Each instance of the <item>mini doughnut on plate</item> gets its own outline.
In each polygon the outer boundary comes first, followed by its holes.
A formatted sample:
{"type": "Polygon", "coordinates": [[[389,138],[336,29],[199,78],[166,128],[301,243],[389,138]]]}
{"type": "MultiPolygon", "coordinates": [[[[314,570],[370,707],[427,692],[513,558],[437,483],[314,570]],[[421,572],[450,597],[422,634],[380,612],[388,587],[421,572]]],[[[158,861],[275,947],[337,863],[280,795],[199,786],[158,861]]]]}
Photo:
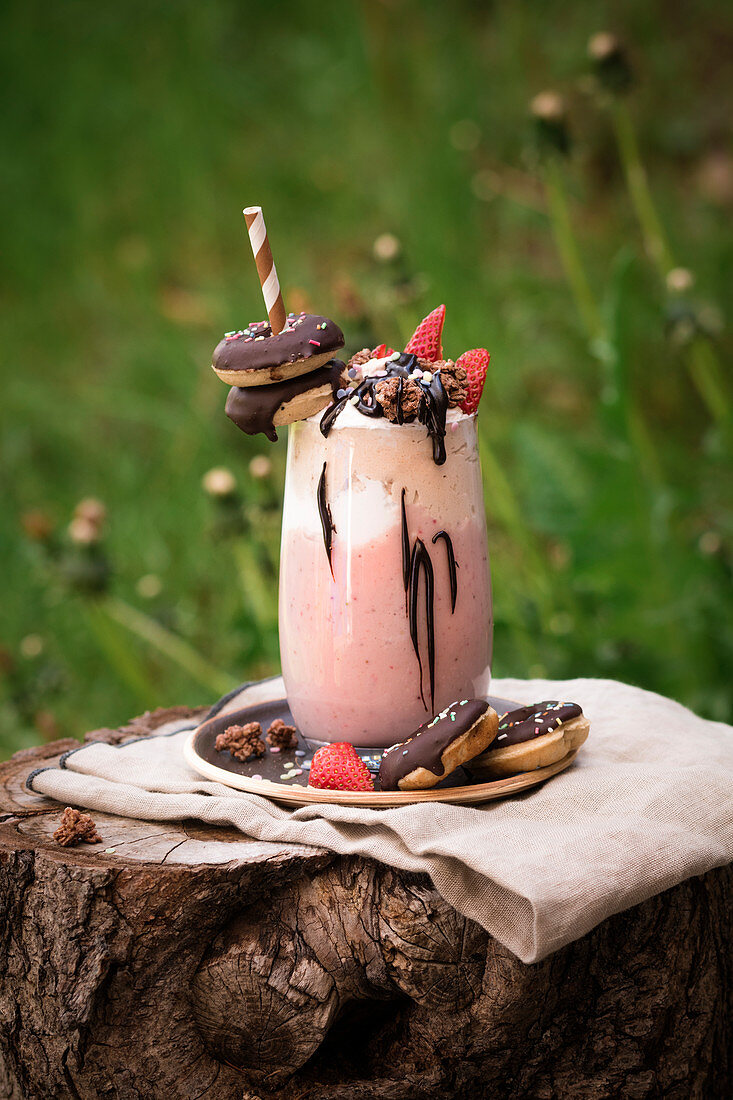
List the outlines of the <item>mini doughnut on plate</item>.
{"type": "MultiPolygon", "coordinates": [[[[295,724],[286,699],[282,678],[278,677],[250,685],[222,706],[221,710],[191,732],[184,747],[184,757],[193,770],[204,777],[242,791],[263,796],[279,804],[293,807],[321,803],[378,809],[384,809],[430,802],[439,802],[457,805],[477,805],[509,797],[536,787],[571,766],[576,754],[572,752],[551,766],[505,778],[489,780],[462,774],[458,768],[443,784],[420,790],[380,789],[378,784],[373,792],[314,789],[308,786],[308,764],[318,743],[308,744],[299,733],[299,750],[292,755],[273,754],[269,747],[264,758],[243,763],[215,750],[216,737],[230,725],[258,721],[264,730],[278,717],[288,725],[295,724]],[[303,774],[287,777],[286,764],[303,761],[303,774]]],[[[495,712],[502,715],[522,704],[503,698],[490,697],[489,702],[495,712]]],[[[362,758],[372,763],[382,755],[380,750],[373,749],[358,750],[362,758]]],[[[472,763],[462,769],[473,772],[472,763]]]]}
{"type": "Polygon", "coordinates": [[[428,789],[435,786],[462,765],[467,763],[485,751],[497,735],[499,719],[496,711],[484,700],[473,699],[456,701],[417,730],[409,739],[385,751],[380,768],[380,779],[383,790],[411,791],[428,789]]]}
{"type": "MultiPolygon", "coordinates": [[[[575,753],[588,737],[590,726],[588,719],[581,713],[572,716],[547,732],[503,746],[497,737],[489,749],[470,762],[470,772],[480,778],[503,778],[548,767],[565,758],[570,753],[575,753]]],[[[531,715],[516,723],[521,735],[521,727],[534,722],[531,715]]],[[[536,710],[528,707],[514,712],[520,719],[525,712],[536,710]]],[[[511,718],[511,714],[501,718],[511,718]]]]}
{"type": "Polygon", "coordinates": [[[211,365],[218,377],[227,384],[241,388],[263,386],[297,377],[316,370],[333,358],[335,352],[344,346],[344,336],[338,324],[323,316],[302,313],[298,315],[288,314],[285,329],[274,335],[268,322],[253,322],[245,329],[227,334],[216,347],[211,365]]]}

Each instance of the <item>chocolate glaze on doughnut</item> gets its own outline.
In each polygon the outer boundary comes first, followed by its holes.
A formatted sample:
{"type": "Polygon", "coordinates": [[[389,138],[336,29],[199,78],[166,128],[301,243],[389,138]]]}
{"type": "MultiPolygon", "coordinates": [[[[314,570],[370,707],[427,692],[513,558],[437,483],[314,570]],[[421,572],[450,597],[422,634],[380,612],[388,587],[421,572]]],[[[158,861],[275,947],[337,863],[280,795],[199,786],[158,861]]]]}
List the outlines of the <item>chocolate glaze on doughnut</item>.
{"type": "Polygon", "coordinates": [[[489,704],[481,698],[454,702],[429,722],[421,725],[409,739],[384,751],[379,773],[381,790],[396,790],[401,779],[421,766],[436,775],[445,774],[441,757],[446,748],[461,735],[467,732],[489,709],[489,704]]]}
{"type": "Polygon", "coordinates": [[[226,414],[240,430],[250,435],[262,433],[273,442],[277,441],[277,432],[272,420],[282,404],[307,391],[329,385],[334,398],[338,389],[342,372],[346,366],[341,360],[333,360],[314,371],[283,381],[255,387],[232,387],[227,398],[225,409],[226,414]]]}
{"type": "Polygon", "coordinates": [[[227,333],[217,346],[213,355],[213,368],[222,371],[249,371],[276,368],[284,364],[305,360],[314,356],[335,351],[344,346],[344,335],[337,324],[324,316],[302,313],[297,315],[292,313],[287,316],[286,324],[281,332],[273,335],[269,322],[253,322],[243,330],[227,333]]]}
{"type": "Polygon", "coordinates": [[[563,724],[582,715],[582,708],[574,703],[551,701],[543,701],[538,703],[506,712],[500,716],[497,736],[489,746],[487,751],[494,750],[528,741],[545,734],[553,732],[563,724]]]}

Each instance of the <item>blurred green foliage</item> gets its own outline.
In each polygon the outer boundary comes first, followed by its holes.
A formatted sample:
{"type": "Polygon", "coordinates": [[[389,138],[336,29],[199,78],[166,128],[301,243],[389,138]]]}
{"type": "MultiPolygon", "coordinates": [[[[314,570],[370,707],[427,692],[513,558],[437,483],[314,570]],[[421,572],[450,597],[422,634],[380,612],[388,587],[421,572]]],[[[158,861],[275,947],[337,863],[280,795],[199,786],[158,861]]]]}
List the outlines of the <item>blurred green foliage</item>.
{"type": "Polygon", "coordinates": [[[340,320],[352,349],[377,340],[401,346],[420,317],[441,300],[447,302],[446,351],[487,345],[493,362],[480,419],[495,591],[495,675],[613,676],[671,695],[710,717],[730,718],[732,657],[730,435],[724,412],[704,400],[704,362],[730,360],[731,341],[722,326],[733,288],[733,164],[727,144],[732,73],[724,64],[733,12],[717,0],[688,5],[630,0],[501,4],[412,2],[135,2],[113,6],[77,0],[54,6],[19,0],[3,6],[0,52],[5,108],[2,118],[2,382],[0,458],[0,756],[22,745],[120,722],[147,706],[209,702],[226,684],[277,669],[276,578],[279,503],[285,446],[240,435],[222,413],[226,390],[207,367],[220,334],[264,313],[241,214],[244,204],[262,203],[288,305],[309,305],[340,320]],[[695,273],[664,282],[664,265],[649,256],[622,171],[613,112],[589,79],[588,36],[610,28],[626,41],[636,79],[624,100],[648,170],[651,193],[675,259],[695,273]],[[559,89],[567,103],[570,155],[542,168],[532,141],[527,103],[546,87],[559,89]],[[92,496],[108,506],[104,543],[69,540],[67,528],[79,499],[92,496]],[[214,498],[202,490],[203,473],[216,465],[234,471],[238,494],[214,498]],[[595,334],[582,311],[583,282],[601,321],[595,334]],[[247,464],[266,452],[273,470],[253,478],[247,464]]]}

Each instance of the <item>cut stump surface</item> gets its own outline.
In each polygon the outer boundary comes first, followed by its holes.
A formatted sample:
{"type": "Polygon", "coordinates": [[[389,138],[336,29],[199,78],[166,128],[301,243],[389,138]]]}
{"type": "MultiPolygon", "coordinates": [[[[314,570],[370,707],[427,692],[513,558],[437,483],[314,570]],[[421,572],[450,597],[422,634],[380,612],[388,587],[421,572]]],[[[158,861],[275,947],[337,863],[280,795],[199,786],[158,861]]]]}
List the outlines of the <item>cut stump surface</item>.
{"type": "MultiPolygon", "coordinates": [[[[195,823],[149,823],[93,813],[104,843],[62,849],[51,839],[65,807],[23,789],[26,774],[77,745],[68,740],[20,753],[0,768],[0,1100],[268,1100],[445,1100],[476,1097],[590,1100],[657,1097],[720,1097],[732,1094],[733,990],[733,871],[729,866],[693,879],[605,922],[591,933],[537,965],[527,966],[441,898],[428,879],[356,858],[253,841],[232,830],[195,823]]],[[[149,733],[173,718],[204,713],[177,708],[148,714],[120,730],[88,735],[112,743],[149,733]]]]}

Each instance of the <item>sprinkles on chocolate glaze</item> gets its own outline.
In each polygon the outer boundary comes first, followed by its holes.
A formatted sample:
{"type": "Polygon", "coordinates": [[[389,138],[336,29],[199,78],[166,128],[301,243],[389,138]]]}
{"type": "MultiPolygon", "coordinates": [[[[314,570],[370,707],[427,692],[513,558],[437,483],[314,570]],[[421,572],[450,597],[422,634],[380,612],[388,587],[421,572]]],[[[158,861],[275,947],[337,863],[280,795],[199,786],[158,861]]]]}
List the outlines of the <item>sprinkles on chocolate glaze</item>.
{"type": "Polygon", "coordinates": [[[384,362],[384,370],[374,375],[370,375],[345,391],[345,395],[333,403],[323,415],[320,425],[322,434],[327,437],[336,419],[348,403],[352,403],[359,413],[370,418],[384,417],[384,411],[376,398],[375,389],[377,384],[385,379],[396,378],[400,381],[398,403],[398,423],[402,423],[401,391],[405,380],[409,378],[418,384],[422,392],[417,418],[427,429],[433,443],[433,459],[438,466],[447,461],[444,440],[446,429],[446,417],[449,404],[448,397],[442,384],[440,367],[433,372],[423,372],[416,355],[404,352],[396,352],[384,362]]]}
{"type": "Polygon", "coordinates": [[[500,716],[497,737],[489,747],[489,751],[528,741],[552,732],[567,722],[582,715],[582,708],[576,703],[552,701],[543,701],[532,705],[523,707],[507,712],[500,716]]]}
{"type": "Polygon", "coordinates": [[[244,376],[249,371],[268,369],[275,369],[281,365],[336,351],[344,346],[344,336],[339,326],[325,316],[303,313],[288,315],[285,326],[281,332],[273,335],[270,323],[265,321],[251,322],[246,328],[227,333],[217,346],[213,355],[213,366],[216,371],[242,371],[244,376]]]}
{"type": "Polygon", "coordinates": [[[385,790],[396,790],[400,780],[415,770],[422,767],[440,777],[445,771],[441,755],[449,745],[476,724],[489,708],[488,702],[480,699],[465,699],[452,703],[427,723],[423,724],[405,742],[394,745],[384,751],[379,773],[381,788],[385,790]]]}

